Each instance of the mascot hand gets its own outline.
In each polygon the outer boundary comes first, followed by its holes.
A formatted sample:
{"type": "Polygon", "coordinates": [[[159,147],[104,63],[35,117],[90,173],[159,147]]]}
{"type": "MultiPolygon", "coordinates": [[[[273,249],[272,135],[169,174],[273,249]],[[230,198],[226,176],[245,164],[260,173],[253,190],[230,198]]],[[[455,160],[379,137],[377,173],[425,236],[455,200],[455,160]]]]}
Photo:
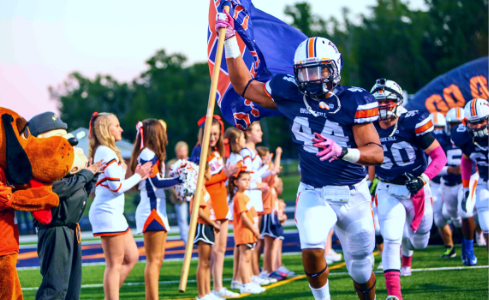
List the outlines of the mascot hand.
{"type": "Polygon", "coordinates": [[[42,186],[24,190],[20,190],[13,193],[13,199],[11,207],[16,210],[23,211],[35,211],[49,209],[58,206],[59,202],[59,199],[57,195],[51,191],[51,186],[42,186]]]}

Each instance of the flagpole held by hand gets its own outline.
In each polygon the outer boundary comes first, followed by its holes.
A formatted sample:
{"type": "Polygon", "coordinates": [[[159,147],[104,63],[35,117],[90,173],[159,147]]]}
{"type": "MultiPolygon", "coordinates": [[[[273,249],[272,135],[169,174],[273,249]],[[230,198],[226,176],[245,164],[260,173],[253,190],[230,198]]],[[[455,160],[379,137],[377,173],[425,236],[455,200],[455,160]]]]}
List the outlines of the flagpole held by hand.
{"type": "MultiPolygon", "coordinates": [[[[207,157],[209,145],[210,133],[213,115],[216,99],[216,94],[222,57],[226,28],[221,28],[219,32],[219,37],[215,59],[215,63],[212,77],[211,86],[207,110],[203,138],[201,148],[200,162],[197,185],[193,203],[192,211],[189,228],[188,237],[180,280],[179,288],[179,292],[184,293],[186,289],[193,247],[193,243],[197,222],[200,200],[203,195],[205,164],[207,157]]],[[[229,13],[229,6],[225,6],[223,10],[229,13]]]]}

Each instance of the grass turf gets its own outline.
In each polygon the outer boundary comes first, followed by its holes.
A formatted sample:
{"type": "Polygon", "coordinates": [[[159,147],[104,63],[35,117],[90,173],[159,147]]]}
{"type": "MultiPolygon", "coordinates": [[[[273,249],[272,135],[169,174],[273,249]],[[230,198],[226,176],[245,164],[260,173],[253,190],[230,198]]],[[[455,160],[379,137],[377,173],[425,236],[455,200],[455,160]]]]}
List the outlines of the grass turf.
{"type": "MultiPolygon", "coordinates": [[[[402,277],[401,281],[404,299],[488,299],[488,268],[474,269],[413,272],[412,277],[402,277]]],[[[195,299],[196,291],[195,274],[197,261],[193,260],[191,266],[188,286],[185,294],[178,293],[178,282],[181,270],[182,261],[171,261],[165,262],[161,270],[160,281],[170,281],[174,283],[160,283],[160,299],[195,299]]],[[[463,267],[459,256],[452,259],[441,259],[440,256],[443,250],[442,246],[431,246],[424,250],[415,250],[412,265],[413,269],[426,268],[457,267],[463,267]]],[[[245,297],[255,299],[312,299],[306,279],[304,278],[268,290],[262,294],[245,297]]],[[[330,287],[332,299],[358,299],[353,289],[352,282],[349,275],[343,274],[347,269],[343,266],[335,270],[332,265],[330,272],[330,287]]],[[[144,263],[138,263],[125,282],[137,285],[126,285],[121,288],[120,299],[144,299],[144,263]]],[[[101,265],[83,267],[83,285],[95,284],[101,286],[105,266],[101,265]]],[[[39,270],[19,270],[20,281],[23,288],[38,287],[41,281],[39,270]]],[[[288,268],[299,274],[303,273],[300,255],[283,255],[283,262],[288,268]]],[[[99,286],[93,287],[82,287],[81,299],[104,299],[103,288],[99,286]]],[[[377,276],[377,299],[383,299],[387,297],[384,277],[380,272],[377,276]]],[[[478,266],[488,266],[488,256],[485,248],[476,248],[475,252],[479,260],[478,266]]],[[[232,258],[226,258],[224,269],[224,278],[230,278],[232,273],[232,258]]],[[[34,299],[35,290],[24,290],[24,299],[34,299]]],[[[224,285],[229,287],[230,281],[225,279],[224,285]]],[[[376,266],[380,261],[380,257],[376,255],[376,266]]],[[[460,247],[457,247],[458,253],[460,256],[460,247]]]]}

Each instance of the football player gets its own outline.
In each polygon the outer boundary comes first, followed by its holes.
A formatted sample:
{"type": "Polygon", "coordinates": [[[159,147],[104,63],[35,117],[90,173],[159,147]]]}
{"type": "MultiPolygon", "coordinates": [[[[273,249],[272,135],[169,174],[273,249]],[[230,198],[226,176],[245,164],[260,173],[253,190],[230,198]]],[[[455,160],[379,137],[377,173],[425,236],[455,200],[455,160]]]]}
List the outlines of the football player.
{"type": "Polygon", "coordinates": [[[362,88],[343,86],[339,85],[342,62],[341,55],[336,46],[328,39],[318,37],[306,39],[297,48],[294,59],[294,74],[278,74],[265,84],[254,80],[243,60],[236,40],[232,18],[225,14],[219,14],[216,29],[226,27],[225,48],[227,66],[231,82],[236,92],[247,99],[264,107],[277,109],[286,117],[299,157],[302,177],[297,196],[295,218],[300,237],[304,269],[313,295],[315,299],[329,299],[328,270],[324,255],[324,248],[328,234],[333,226],[343,246],[346,265],[360,299],[375,299],[375,289],[376,279],[372,269],[371,255],[374,247],[375,237],[371,211],[369,190],[366,181],[366,171],[364,165],[381,165],[383,158],[383,154],[378,135],[372,123],[379,117],[376,99],[362,88]]]}
{"type": "Polygon", "coordinates": [[[429,113],[422,113],[418,111],[408,111],[403,108],[403,96],[401,87],[394,81],[383,79],[378,79],[370,92],[379,102],[379,121],[375,123],[384,151],[384,160],[382,166],[375,166],[375,174],[379,179],[376,194],[380,227],[384,242],[382,258],[388,295],[387,299],[393,300],[402,299],[400,284],[400,253],[401,241],[403,245],[403,266],[405,266],[405,275],[409,275],[412,250],[425,248],[428,244],[433,220],[433,213],[431,205],[431,195],[428,182],[435,177],[446,164],[446,158],[445,153],[431,133],[434,128],[432,119],[429,113]],[[430,156],[432,162],[427,166],[425,152],[430,156]],[[407,228],[404,240],[403,235],[405,223],[407,228]]]}
{"type": "MultiPolygon", "coordinates": [[[[461,210],[466,213],[471,213],[474,205],[471,196],[470,178],[474,162],[477,164],[480,178],[476,188],[475,206],[477,210],[480,225],[486,238],[489,231],[489,201],[488,178],[488,128],[489,104],[486,99],[477,98],[468,102],[464,109],[464,121],[465,125],[461,124],[452,131],[452,142],[463,151],[461,162],[461,172],[463,191],[462,201],[460,201],[461,210]]],[[[478,262],[473,251],[473,235],[475,228],[475,224],[471,218],[467,218],[462,220],[462,228],[464,233],[464,237],[462,245],[462,260],[465,265],[474,265],[478,262]]]]}
{"type": "MultiPolygon", "coordinates": [[[[442,113],[436,112],[432,114],[434,123],[434,129],[433,134],[444,150],[447,157],[447,165],[440,171],[439,175],[435,177],[430,181],[433,203],[434,222],[446,248],[440,258],[451,258],[456,256],[455,250],[452,237],[452,231],[447,221],[451,220],[455,228],[461,228],[461,219],[457,215],[457,199],[461,181],[460,170],[461,150],[456,148],[450,141],[450,132],[447,125],[447,121],[442,113]],[[447,212],[450,208],[452,215],[447,212]]],[[[453,108],[447,113],[447,117],[451,122],[451,126],[462,121],[463,117],[463,108],[453,108]]]]}

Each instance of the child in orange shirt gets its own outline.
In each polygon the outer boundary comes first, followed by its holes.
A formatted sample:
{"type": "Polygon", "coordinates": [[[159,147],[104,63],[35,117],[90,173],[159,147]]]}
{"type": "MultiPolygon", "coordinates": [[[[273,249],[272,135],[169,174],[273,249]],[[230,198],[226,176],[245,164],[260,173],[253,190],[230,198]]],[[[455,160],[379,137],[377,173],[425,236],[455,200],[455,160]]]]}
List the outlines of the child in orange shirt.
{"type": "Polygon", "coordinates": [[[265,291],[265,289],[251,282],[251,251],[254,247],[257,241],[261,236],[258,229],[258,216],[248,196],[243,193],[250,188],[250,173],[244,168],[236,175],[230,177],[228,184],[228,191],[230,196],[233,201],[233,213],[234,217],[233,224],[235,245],[238,247],[239,265],[238,269],[242,283],[240,290],[241,293],[250,293],[257,294],[265,291]]]}
{"type": "MultiPolygon", "coordinates": [[[[194,244],[197,244],[199,260],[197,270],[197,279],[198,295],[197,300],[209,300],[216,299],[211,295],[210,284],[210,278],[211,248],[214,244],[214,238],[215,240],[214,231],[217,233],[221,230],[219,224],[215,222],[215,215],[211,203],[210,196],[204,186],[203,190],[204,194],[200,200],[196,232],[194,240],[194,244]]],[[[207,162],[206,167],[205,180],[209,180],[211,176],[211,171],[207,162]]],[[[194,198],[192,198],[190,205],[190,209],[192,212],[194,198]]]]}

